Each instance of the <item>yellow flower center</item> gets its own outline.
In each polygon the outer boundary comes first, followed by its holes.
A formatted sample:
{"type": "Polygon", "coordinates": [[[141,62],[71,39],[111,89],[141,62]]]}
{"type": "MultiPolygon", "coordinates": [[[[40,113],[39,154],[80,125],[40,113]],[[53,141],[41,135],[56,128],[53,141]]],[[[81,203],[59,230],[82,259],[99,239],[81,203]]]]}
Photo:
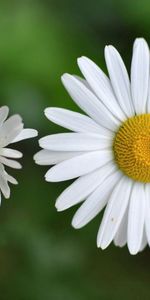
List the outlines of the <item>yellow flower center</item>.
{"type": "Polygon", "coordinates": [[[120,169],[128,176],[137,181],[146,183],[150,182],[150,114],[144,114],[135,116],[126,120],[120,127],[115,137],[113,147],[114,151],[115,159],[120,169]]]}

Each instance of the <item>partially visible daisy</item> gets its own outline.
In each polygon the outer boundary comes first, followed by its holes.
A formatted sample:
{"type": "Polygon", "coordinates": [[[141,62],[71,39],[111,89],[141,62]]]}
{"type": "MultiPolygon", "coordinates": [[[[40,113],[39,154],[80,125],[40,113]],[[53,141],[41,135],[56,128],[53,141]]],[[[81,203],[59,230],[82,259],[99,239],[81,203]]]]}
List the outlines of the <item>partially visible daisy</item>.
{"type": "Polygon", "coordinates": [[[12,168],[19,169],[21,168],[21,164],[15,160],[13,159],[17,159],[22,157],[22,153],[17,150],[8,147],[9,144],[12,144],[25,139],[31,138],[37,136],[37,131],[33,129],[24,129],[24,125],[20,116],[18,115],[14,115],[10,117],[7,119],[9,111],[8,106],[4,106],[0,108],[0,203],[1,201],[1,193],[3,194],[5,198],[9,198],[10,197],[10,193],[9,182],[13,184],[17,184],[17,183],[16,179],[9,175],[6,171],[4,166],[7,166],[12,168]]]}
{"type": "Polygon", "coordinates": [[[78,66],[86,79],[67,74],[62,75],[62,81],[68,92],[76,103],[87,115],[59,108],[46,108],[45,113],[46,117],[51,121],[74,132],[72,133],[63,133],[50,135],[40,139],[39,144],[43,149],[35,155],[35,162],[40,165],[55,165],[45,175],[46,181],[57,182],[77,178],[58,198],[56,202],[57,211],[62,211],[78,203],[82,203],[72,221],[73,228],[81,228],[93,219],[106,206],[97,237],[97,246],[104,249],[112,242],[121,247],[127,243],[130,253],[135,254],[144,249],[148,242],[150,246],[150,57],[148,45],[144,39],[140,38],[135,40],[131,66],[131,81],[129,77],[126,68],[120,55],[113,46],[105,46],[105,57],[109,79],[96,64],[86,57],[78,58],[78,66]]]}

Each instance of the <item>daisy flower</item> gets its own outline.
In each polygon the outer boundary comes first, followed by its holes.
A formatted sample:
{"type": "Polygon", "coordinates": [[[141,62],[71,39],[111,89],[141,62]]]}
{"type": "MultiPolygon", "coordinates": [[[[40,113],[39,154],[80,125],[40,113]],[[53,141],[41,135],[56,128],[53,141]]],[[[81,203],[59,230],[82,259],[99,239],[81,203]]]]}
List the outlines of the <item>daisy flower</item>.
{"type": "Polygon", "coordinates": [[[122,247],[127,243],[130,253],[135,254],[144,249],[145,245],[150,244],[150,55],[148,46],[144,38],[137,38],[134,43],[131,67],[131,73],[130,80],[123,61],[117,50],[112,46],[105,46],[105,57],[109,78],[104,73],[96,64],[86,57],[78,58],[78,65],[85,79],[65,73],[62,77],[62,81],[67,91],[78,106],[83,110],[86,115],[60,108],[46,108],[45,113],[46,117],[51,121],[72,131],[68,133],[53,134],[40,139],[39,143],[42,149],[34,157],[37,164],[42,165],[55,165],[46,173],[45,178],[47,182],[58,182],[73,179],[77,179],[57,198],[56,207],[59,212],[79,203],[81,204],[72,220],[72,227],[81,228],[92,220],[106,206],[97,237],[97,246],[104,249],[113,241],[118,246],[122,247]]]}
{"type": "Polygon", "coordinates": [[[9,198],[10,197],[10,193],[9,182],[13,184],[17,184],[18,183],[15,178],[14,178],[7,173],[4,166],[7,166],[12,168],[19,169],[21,168],[21,164],[15,160],[13,159],[17,159],[22,157],[22,153],[17,150],[8,147],[9,144],[12,144],[25,139],[30,138],[37,136],[37,131],[33,129],[24,129],[24,125],[20,116],[18,115],[14,115],[10,117],[7,119],[9,111],[8,106],[4,106],[0,108],[0,204],[1,202],[1,193],[3,194],[5,198],[9,198]]]}

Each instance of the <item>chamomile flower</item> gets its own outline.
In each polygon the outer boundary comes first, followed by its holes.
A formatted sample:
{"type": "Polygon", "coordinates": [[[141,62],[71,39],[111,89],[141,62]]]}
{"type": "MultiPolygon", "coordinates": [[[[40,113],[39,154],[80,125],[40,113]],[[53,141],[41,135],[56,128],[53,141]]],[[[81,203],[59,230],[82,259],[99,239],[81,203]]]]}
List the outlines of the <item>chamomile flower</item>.
{"type": "Polygon", "coordinates": [[[19,151],[8,147],[9,144],[12,144],[25,139],[31,138],[37,136],[37,131],[33,129],[24,129],[24,125],[20,116],[18,115],[14,115],[12,116],[7,119],[9,111],[8,106],[4,106],[0,108],[0,203],[1,201],[1,194],[3,194],[5,198],[9,198],[10,196],[10,192],[9,183],[16,184],[18,183],[15,178],[14,178],[7,173],[4,166],[7,166],[12,168],[19,169],[21,168],[21,164],[14,159],[22,158],[22,153],[19,151]]]}
{"type": "Polygon", "coordinates": [[[134,42],[131,66],[131,80],[129,77],[121,56],[113,46],[105,46],[105,57],[109,78],[104,73],[96,64],[86,57],[78,58],[78,65],[85,79],[65,73],[62,77],[62,82],[75,103],[83,110],[86,115],[60,108],[46,108],[45,113],[46,117],[51,121],[72,131],[68,133],[53,134],[40,139],[39,144],[43,149],[34,156],[37,165],[55,165],[50,168],[45,176],[46,181],[53,182],[58,182],[71,179],[76,179],[58,198],[56,202],[57,211],[62,211],[74,205],[81,203],[72,221],[73,228],[81,228],[91,221],[106,206],[97,237],[97,246],[104,249],[112,242],[121,247],[127,243],[130,253],[135,254],[144,249],[145,245],[150,244],[150,55],[148,45],[144,39],[138,38],[134,42]]]}

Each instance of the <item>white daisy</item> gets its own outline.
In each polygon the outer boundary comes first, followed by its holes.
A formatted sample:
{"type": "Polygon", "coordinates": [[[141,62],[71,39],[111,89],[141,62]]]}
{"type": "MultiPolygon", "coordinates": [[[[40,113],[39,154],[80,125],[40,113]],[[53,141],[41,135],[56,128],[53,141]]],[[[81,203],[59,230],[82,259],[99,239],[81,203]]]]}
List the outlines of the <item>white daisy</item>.
{"type": "Polygon", "coordinates": [[[148,242],[150,246],[150,57],[148,45],[144,39],[138,38],[134,43],[131,67],[131,80],[130,80],[125,66],[120,55],[113,46],[105,46],[105,57],[109,79],[96,64],[86,57],[78,58],[78,66],[86,79],[81,79],[76,76],[66,74],[62,75],[62,81],[68,92],[76,103],[88,116],[61,108],[46,108],[45,113],[46,117],[51,121],[74,132],[50,135],[40,139],[39,144],[43,149],[35,155],[35,162],[40,165],[54,165],[45,175],[46,181],[57,182],[77,178],[58,198],[56,202],[57,211],[62,211],[74,205],[82,202],[72,221],[73,228],[81,228],[89,222],[106,206],[97,237],[97,246],[104,249],[112,242],[121,247],[127,243],[130,253],[135,254],[143,249],[148,242]]]}
{"type": "Polygon", "coordinates": [[[9,175],[6,171],[4,167],[4,165],[12,168],[19,169],[21,168],[21,164],[15,160],[14,159],[20,158],[22,157],[22,153],[16,150],[9,148],[8,147],[9,144],[12,144],[25,139],[30,138],[37,136],[37,131],[33,129],[24,129],[24,125],[20,116],[18,115],[14,115],[10,117],[7,119],[8,114],[9,110],[7,106],[4,106],[0,108],[0,204],[1,202],[1,193],[3,194],[5,198],[9,198],[10,196],[10,189],[8,183],[17,184],[17,183],[16,179],[9,175]]]}

